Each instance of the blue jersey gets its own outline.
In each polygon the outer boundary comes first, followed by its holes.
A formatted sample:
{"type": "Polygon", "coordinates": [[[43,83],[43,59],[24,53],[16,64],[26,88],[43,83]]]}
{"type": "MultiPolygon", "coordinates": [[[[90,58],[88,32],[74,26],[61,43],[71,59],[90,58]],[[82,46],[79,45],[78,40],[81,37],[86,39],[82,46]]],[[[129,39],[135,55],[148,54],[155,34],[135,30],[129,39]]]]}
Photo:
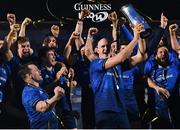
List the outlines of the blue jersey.
{"type": "Polygon", "coordinates": [[[20,68],[23,64],[25,64],[29,62],[37,63],[38,61],[36,56],[34,55],[32,55],[26,58],[21,59],[21,58],[15,55],[14,55],[12,59],[7,63],[9,66],[11,73],[12,82],[13,90],[13,95],[11,95],[12,99],[11,101],[13,104],[13,105],[22,110],[24,110],[23,106],[21,102],[21,96],[23,89],[24,85],[24,81],[22,80],[18,74],[18,72],[20,68]],[[15,97],[17,98],[14,98],[15,97]]]}
{"type": "MultiPolygon", "coordinates": [[[[70,99],[70,90],[68,86],[67,88],[67,84],[68,80],[65,76],[62,76],[59,80],[59,81],[58,85],[64,89],[65,91],[65,95],[61,97],[60,102],[59,100],[56,106],[59,108],[57,109],[61,111],[61,115],[64,120],[64,121],[66,128],[70,129],[72,128],[76,128],[76,126],[75,121],[73,117],[68,115],[67,113],[69,113],[72,109],[72,107],[70,99]]],[[[42,83],[43,87],[41,88],[44,88],[46,84],[47,85],[51,83],[55,80],[56,76],[56,74],[59,70],[59,68],[53,67],[52,70],[48,70],[44,67],[42,65],[41,69],[41,73],[43,78],[43,82],[42,83]]],[[[52,96],[52,92],[48,92],[51,96],[52,96]]]]}
{"type": "MultiPolygon", "coordinates": [[[[165,67],[159,67],[157,63],[154,59],[154,56],[151,56],[147,62],[146,62],[144,70],[144,73],[152,79],[157,85],[166,88],[170,93],[172,98],[173,97],[178,95],[179,80],[180,72],[179,70],[180,66],[179,61],[176,54],[172,53],[169,53],[169,57],[168,62],[169,60],[169,66],[165,67]]],[[[168,107],[168,102],[158,95],[157,92],[154,91],[156,107],[156,109],[167,109],[168,107]]]]}
{"type": "Polygon", "coordinates": [[[121,86],[123,91],[126,107],[129,112],[133,114],[138,116],[139,110],[136,99],[135,92],[135,84],[136,76],[138,75],[139,71],[139,70],[137,66],[132,68],[130,66],[129,60],[126,60],[125,63],[124,62],[121,66],[122,68],[121,77],[120,75],[121,82],[121,86]]]}
{"type": "MultiPolygon", "coordinates": [[[[121,28],[122,33],[125,39],[125,40],[132,41],[133,39],[133,34],[132,33],[126,25],[122,25],[121,28]]],[[[132,56],[133,55],[137,54],[138,49],[138,45],[137,43],[132,52],[132,56]]]]}
{"type": "Polygon", "coordinates": [[[53,70],[49,70],[44,67],[41,66],[40,68],[42,77],[43,78],[43,82],[41,84],[42,88],[45,88],[45,86],[51,83],[55,80],[56,73],[54,68],[51,69],[53,70]]]}
{"type": "Polygon", "coordinates": [[[86,86],[90,84],[89,70],[90,66],[90,62],[82,57],[80,53],[81,52],[76,53],[73,58],[75,59],[75,63],[73,67],[75,72],[78,83],[82,86],[86,86]]]}
{"type": "Polygon", "coordinates": [[[5,86],[8,76],[7,72],[5,68],[1,66],[0,69],[0,103],[4,102],[5,96],[5,86]]]}
{"type": "MultiPolygon", "coordinates": [[[[64,90],[65,88],[65,94],[67,95],[62,96],[62,97],[59,102],[58,105],[59,106],[65,110],[69,111],[73,108],[71,108],[70,98],[67,91],[67,85],[66,87],[67,81],[66,79],[63,75],[59,80],[58,86],[59,84],[64,90]]],[[[48,70],[44,67],[41,67],[41,72],[43,80],[43,82],[41,84],[42,88],[45,89],[45,86],[52,83],[55,80],[57,71],[59,71],[54,67],[53,66],[52,70],[48,70]]],[[[53,90],[52,92],[47,92],[51,97],[53,94],[53,90]]]]}
{"type": "Polygon", "coordinates": [[[63,62],[64,64],[65,60],[65,59],[64,55],[60,54],[57,54],[56,52],[56,61],[63,62]]]}
{"type": "Polygon", "coordinates": [[[48,95],[44,90],[39,87],[35,87],[30,85],[26,85],[23,90],[22,97],[22,103],[25,108],[26,111],[30,122],[30,127],[34,129],[47,129],[49,126],[52,129],[57,129],[58,127],[58,121],[56,117],[53,113],[53,110],[55,113],[55,111],[54,107],[53,109],[46,112],[40,112],[36,111],[35,107],[36,105],[39,101],[43,101],[48,99],[48,95]]]}
{"type": "MultiPolygon", "coordinates": [[[[104,59],[96,59],[92,61],[90,65],[90,79],[92,87],[94,93],[95,103],[95,113],[101,112],[106,110],[110,111],[119,112],[124,112],[125,110],[124,100],[122,94],[121,88],[119,87],[120,85],[119,78],[114,76],[116,75],[115,74],[113,68],[105,69],[104,65],[105,65],[106,60],[104,59]]],[[[120,71],[121,71],[119,66],[116,66],[117,70],[117,75],[120,75],[120,71]]]]}

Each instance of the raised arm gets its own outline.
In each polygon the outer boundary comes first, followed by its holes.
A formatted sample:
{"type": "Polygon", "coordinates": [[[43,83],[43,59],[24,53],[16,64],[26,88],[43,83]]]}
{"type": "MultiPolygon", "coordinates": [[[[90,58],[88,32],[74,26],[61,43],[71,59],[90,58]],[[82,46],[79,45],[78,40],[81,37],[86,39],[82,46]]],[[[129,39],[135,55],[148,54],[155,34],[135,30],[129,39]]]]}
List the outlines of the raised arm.
{"type": "Polygon", "coordinates": [[[98,33],[98,29],[96,28],[92,28],[94,27],[90,28],[89,28],[86,42],[85,47],[85,54],[87,58],[91,61],[95,59],[96,58],[97,58],[96,54],[94,53],[93,46],[93,40],[94,42],[93,36],[98,33]]]}
{"type": "Polygon", "coordinates": [[[3,44],[3,48],[5,49],[3,49],[5,56],[6,60],[9,61],[13,58],[13,53],[11,49],[11,45],[14,43],[14,34],[18,32],[20,29],[20,25],[19,24],[15,24],[13,25],[12,25],[11,29],[6,38],[5,39],[5,43],[3,44]]]}
{"type": "Polygon", "coordinates": [[[73,89],[77,84],[77,83],[74,79],[75,73],[73,69],[71,68],[69,68],[68,78],[69,80],[69,87],[71,92],[73,89]]]}
{"type": "Polygon", "coordinates": [[[72,47],[75,41],[75,39],[79,39],[79,34],[77,34],[74,32],[73,32],[70,37],[67,44],[66,45],[64,51],[64,55],[68,63],[71,64],[72,62],[72,57],[71,53],[72,51],[72,47]]]}
{"type": "Polygon", "coordinates": [[[134,36],[133,40],[129,43],[127,47],[121,51],[116,55],[108,59],[107,60],[105,64],[105,69],[111,68],[112,67],[116,65],[124,62],[130,55],[138,40],[140,36],[140,32],[142,32],[143,28],[144,27],[140,24],[139,24],[135,26],[133,30],[134,34],[134,36]]]}
{"type": "Polygon", "coordinates": [[[7,21],[8,21],[11,33],[11,35],[13,35],[11,39],[11,43],[12,45],[16,42],[18,34],[16,31],[12,32],[12,31],[14,28],[14,24],[16,24],[16,18],[15,14],[8,13],[7,16],[7,21]]]}
{"type": "Polygon", "coordinates": [[[170,36],[172,49],[178,53],[180,56],[180,47],[179,43],[177,39],[176,32],[178,28],[178,25],[176,24],[171,24],[169,27],[170,36]]]}
{"type": "Polygon", "coordinates": [[[23,22],[22,21],[21,28],[19,33],[19,37],[25,37],[26,35],[26,27],[33,21],[31,19],[26,17],[23,22]]]}
{"type": "Polygon", "coordinates": [[[60,31],[60,29],[58,25],[52,25],[51,28],[51,32],[54,37],[58,38],[60,31]]]}
{"type": "Polygon", "coordinates": [[[84,18],[90,14],[90,11],[86,9],[82,9],[84,10],[81,10],[80,15],[79,15],[77,23],[75,29],[75,33],[77,33],[82,34],[83,28],[83,24],[84,18]]]}
{"type": "Polygon", "coordinates": [[[83,9],[80,14],[79,17],[79,18],[76,25],[75,30],[72,34],[71,37],[70,37],[68,42],[65,47],[64,51],[64,55],[66,59],[69,64],[72,64],[73,59],[71,58],[73,58],[71,53],[72,51],[72,46],[75,42],[76,48],[76,50],[80,50],[79,49],[82,44],[84,44],[84,42],[81,36],[83,28],[83,21],[86,16],[89,15],[90,11],[89,13],[89,10],[85,9],[83,9]]]}
{"type": "Polygon", "coordinates": [[[16,24],[16,18],[15,14],[9,13],[7,15],[7,20],[9,24],[11,30],[12,26],[12,25],[16,24]]]}
{"type": "Polygon", "coordinates": [[[161,22],[160,28],[159,26],[158,29],[153,33],[153,37],[152,38],[147,45],[148,52],[148,56],[152,55],[156,49],[164,33],[164,31],[167,25],[168,21],[168,19],[164,15],[162,12],[161,17],[160,23],[161,22]]]}
{"type": "Polygon", "coordinates": [[[133,66],[137,65],[137,64],[142,62],[146,60],[148,57],[146,51],[146,43],[144,39],[140,38],[139,37],[138,44],[138,51],[136,55],[131,57],[130,60],[131,65],[133,66]]]}
{"type": "Polygon", "coordinates": [[[113,12],[110,14],[109,14],[108,18],[112,23],[112,37],[113,41],[116,41],[117,39],[117,28],[118,20],[116,12],[115,11],[113,12]]]}
{"type": "Polygon", "coordinates": [[[66,67],[61,67],[61,68],[56,74],[56,76],[54,80],[49,84],[48,85],[45,81],[43,84],[43,88],[49,93],[53,92],[54,88],[58,85],[59,85],[59,79],[64,75],[68,73],[68,71],[66,67]]]}
{"type": "Polygon", "coordinates": [[[77,23],[75,29],[75,33],[80,35],[80,38],[79,39],[75,39],[76,50],[77,48],[78,52],[80,47],[83,43],[84,45],[84,40],[82,38],[83,24],[84,18],[90,14],[90,11],[86,9],[82,9],[84,10],[81,10],[77,23]]]}
{"type": "Polygon", "coordinates": [[[35,106],[36,110],[36,111],[41,112],[45,112],[49,110],[54,107],[54,106],[57,102],[57,101],[61,100],[60,99],[64,94],[64,89],[58,86],[54,89],[54,93],[55,93],[53,97],[49,99],[42,101],[37,102],[35,106]]]}

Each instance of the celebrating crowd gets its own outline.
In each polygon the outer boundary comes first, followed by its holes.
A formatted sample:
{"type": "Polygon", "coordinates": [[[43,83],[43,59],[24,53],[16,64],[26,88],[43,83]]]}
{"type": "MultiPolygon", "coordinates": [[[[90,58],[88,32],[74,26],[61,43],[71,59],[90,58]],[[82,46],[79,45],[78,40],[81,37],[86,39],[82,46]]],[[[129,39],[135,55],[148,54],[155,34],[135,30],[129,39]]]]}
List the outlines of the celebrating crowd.
{"type": "Polygon", "coordinates": [[[82,39],[83,27],[83,22],[90,13],[88,9],[82,9],[74,30],[71,35],[62,52],[60,52],[59,45],[59,40],[60,30],[59,25],[52,25],[49,32],[41,43],[41,47],[35,50],[31,47],[31,37],[26,37],[27,27],[33,21],[29,18],[25,18],[21,24],[17,24],[15,14],[7,14],[7,20],[9,24],[10,30],[4,38],[0,40],[0,128],[12,128],[53,129],[78,129],[77,122],[79,114],[72,110],[71,92],[79,85],[81,89],[81,114],[83,128],[94,129],[105,129],[109,128],[113,129],[124,128],[180,128],[180,72],[180,66],[179,62],[180,54],[180,45],[177,38],[178,24],[168,24],[168,19],[162,13],[160,19],[160,25],[154,28],[150,37],[143,39],[140,35],[144,30],[143,24],[139,23],[136,25],[127,24],[124,19],[118,17],[117,13],[113,12],[109,14],[108,18],[112,25],[112,34],[108,34],[113,38],[111,40],[101,35],[101,30],[95,27],[90,27],[86,39],[82,39]]]}

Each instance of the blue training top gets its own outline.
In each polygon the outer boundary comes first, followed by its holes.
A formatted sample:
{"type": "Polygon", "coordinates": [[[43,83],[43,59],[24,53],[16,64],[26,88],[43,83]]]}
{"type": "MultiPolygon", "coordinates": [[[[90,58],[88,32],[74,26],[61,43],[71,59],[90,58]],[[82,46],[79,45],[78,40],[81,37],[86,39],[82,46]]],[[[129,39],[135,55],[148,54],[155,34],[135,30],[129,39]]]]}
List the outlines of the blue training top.
{"type": "Polygon", "coordinates": [[[58,129],[58,121],[56,117],[53,113],[52,111],[56,112],[55,111],[54,107],[53,109],[46,112],[40,112],[36,111],[35,107],[37,102],[46,100],[47,98],[48,100],[48,95],[44,90],[39,87],[34,87],[30,85],[26,85],[24,88],[22,95],[22,103],[25,108],[26,111],[30,122],[30,127],[34,129],[46,129],[50,126],[51,129],[58,129]]]}
{"type": "MultiPolygon", "coordinates": [[[[95,103],[95,112],[96,114],[103,111],[108,110],[116,112],[125,112],[125,108],[123,96],[120,86],[120,79],[118,75],[118,80],[117,78],[116,80],[115,74],[113,70],[113,68],[105,69],[104,64],[105,66],[106,59],[96,59],[92,61],[90,65],[90,79],[92,87],[94,93],[95,103]],[[117,84],[116,82],[117,80],[117,84]]],[[[120,66],[116,66],[118,72],[117,72],[119,76],[120,74],[120,66]]]]}
{"type": "Polygon", "coordinates": [[[4,97],[5,95],[4,91],[5,93],[5,86],[7,79],[8,78],[6,69],[1,66],[0,69],[0,103],[4,102],[4,97]]]}
{"type": "MultiPolygon", "coordinates": [[[[152,77],[150,78],[155,81],[156,84],[167,89],[173,97],[178,95],[178,90],[179,78],[180,72],[179,70],[180,66],[179,61],[176,54],[172,53],[169,53],[169,57],[168,62],[169,60],[169,66],[165,67],[158,67],[158,65],[154,58],[154,55],[152,55],[146,63],[145,65],[144,72],[148,77],[152,77]]],[[[168,106],[167,102],[163,100],[162,99],[157,93],[158,92],[154,92],[155,96],[155,101],[157,110],[158,109],[167,108],[168,106]]]]}

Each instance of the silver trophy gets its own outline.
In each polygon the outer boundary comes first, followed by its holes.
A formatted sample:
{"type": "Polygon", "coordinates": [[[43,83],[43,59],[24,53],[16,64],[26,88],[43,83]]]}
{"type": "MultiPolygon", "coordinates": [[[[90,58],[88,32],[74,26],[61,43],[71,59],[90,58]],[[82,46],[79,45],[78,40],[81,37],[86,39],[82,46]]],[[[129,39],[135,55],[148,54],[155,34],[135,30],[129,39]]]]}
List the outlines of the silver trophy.
{"type": "Polygon", "coordinates": [[[123,6],[122,6],[120,10],[125,16],[133,26],[140,23],[144,25],[144,32],[143,30],[140,34],[140,37],[144,39],[145,38],[149,37],[151,35],[152,31],[152,30],[151,28],[142,16],[138,14],[132,5],[133,4],[127,4],[123,6]]]}

